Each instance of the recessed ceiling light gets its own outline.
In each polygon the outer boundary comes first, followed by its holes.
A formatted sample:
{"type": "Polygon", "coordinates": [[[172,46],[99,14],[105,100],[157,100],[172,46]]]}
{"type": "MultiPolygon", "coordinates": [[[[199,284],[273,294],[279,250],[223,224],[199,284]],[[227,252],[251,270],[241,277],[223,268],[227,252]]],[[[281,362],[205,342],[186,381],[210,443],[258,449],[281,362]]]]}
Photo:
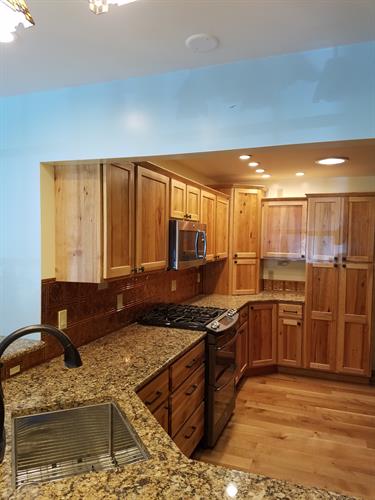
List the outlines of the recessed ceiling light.
{"type": "Polygon", "coordinates": [[[248,165],[251,167],[255,167],[259,166],[259,162],[250,162],[248,165]]]}
{"type": "Polygon", "coordinates": [[[251,157],[251,155],[243,154],[244,155],[240,155],[239,158],[241,160],[249,160],[251,157]]]}
{"type": "Polygon", "coordinates": [[[196,34],[192,35],[185,40],[185,44],[187,48],[191,49],[194,53],[203,53],[211,51],[217,48],[219,44],[219,42],[217,38],[211,35],[203,33],[199,33],[201,34],[196,34]]]}
{"type": "Polygon", "coordinates": [[[263,169],[256,169],[256,173],[263,173],[266,171],[263,169]]]}
{"type": "Polygon", "coordinates": [[[323,158],[319,160],[318,159],[315,163],[322,165],[337,165],[345,163],[350,158],[344,157],[326,157],[328,158],[323,158]]]}
{"type": "Polygon", "coordinates": [[[305,175],[304,172],[297,172],[295,175],[299,177],[301,177],[305,175]]]}
{"type": "Polygon", "coordinates": [[[269,174],[264,174],[263,173],[262,178],[269,178],[272,176],[269,174]]]}

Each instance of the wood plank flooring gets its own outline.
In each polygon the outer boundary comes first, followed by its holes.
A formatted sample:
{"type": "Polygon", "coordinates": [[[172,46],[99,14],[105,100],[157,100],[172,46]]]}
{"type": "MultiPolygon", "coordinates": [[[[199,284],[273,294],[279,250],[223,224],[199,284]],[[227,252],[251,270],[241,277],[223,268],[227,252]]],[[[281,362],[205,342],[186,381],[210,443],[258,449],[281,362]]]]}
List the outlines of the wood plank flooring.
{"type": "Polygon", "coordinates": [[[235,413],[213,450],[198,449],[193,457],[198,460],[281,479],[308,486],[313,486],[369,500],[375,500],[375,387],[277,374],[246,379],[238,393],[235,413]]]}

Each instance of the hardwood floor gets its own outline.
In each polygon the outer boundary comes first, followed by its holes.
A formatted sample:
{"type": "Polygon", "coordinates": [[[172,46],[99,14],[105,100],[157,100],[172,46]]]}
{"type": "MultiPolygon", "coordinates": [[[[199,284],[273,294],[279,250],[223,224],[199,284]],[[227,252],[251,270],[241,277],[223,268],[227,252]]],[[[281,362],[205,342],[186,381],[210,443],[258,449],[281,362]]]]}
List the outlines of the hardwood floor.
{"type": "Polygon", "coordinates": [[[375,387],[299,377],[280,374],[246,378],[238,394],[235,413],[213,450],[198,449],[193,457],[198,460],[281,479],[308,486],[313,486],[370,500],[375,500],[375,387]]]}

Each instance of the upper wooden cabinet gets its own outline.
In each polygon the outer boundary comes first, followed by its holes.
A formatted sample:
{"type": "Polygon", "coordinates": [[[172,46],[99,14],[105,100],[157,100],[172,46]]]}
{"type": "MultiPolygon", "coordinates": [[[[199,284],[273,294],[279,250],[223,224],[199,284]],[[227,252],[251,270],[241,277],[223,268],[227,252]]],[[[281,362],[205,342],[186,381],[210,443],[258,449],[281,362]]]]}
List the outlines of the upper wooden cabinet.
{"type": "Polygon", "coordinates": [[[373,262],[374,256],[375,220],[375,196],[350,196],[344,199],[344,240],[346,244],[344,251],[343,260],[354,262],[373,262]]]}
{"type": "Polygon", "coordinates": [[[259,263],[258,259],[234,259],[232,265],[232,293],[235,295],[241,295],[254,294],[258,293],[259,289],[259,263]]]}
{"type": "Polygon", "coordinates": [[[133,195],[134,167],[131,163],[118,164],[110,163],[106,164],[95,163],[91,164],[55,166],[55,252],[56,281],[99,283],[102,279],[128,275],[131,271],[133,260],[133,195]]]}
{"type": "Polygon", "coordinates": [[[178,219],[185,219],[194,221],[198,221],[200,218],[200,189],[194,186],[185,183],[176,179],[172,178],[170,185],[170,217],[178,219]]]}
{"type": "Polygon", "coordinates": [[[246,188],[235,188],[233,195],[233,258],[254,258],[259,257],[259,241],[260,219],[260,205],[261,195],[259,190],[246,188]]]}
{"type": "Polygon", "coordinates": [[[216,197],[216,212],[215,251],[215,259],[220,259],[228,257],[229,231],[229,201],[227,198],[221,197],[218,194],[216,197]]]}
{"type": "Polygon", "coordinates": [[[136,190],[136,267],[142,271],[151,271],[155,270],[166,269],[168,265],[168,250],[169,196],[169,183],[170,179],[166,176],[154,171],[139,166],[137,170],[136,190]]]}
{"type": "Polygon", "coordinates": [[[328,196],[326,197],[313,197],[308,200],[307,249],[308,262],[325,261],[337,261],[341,255],[342,249],[342,198],[328,196]]]}
{"type": "Polygon", "coordinates": [[[216,231],[216,195],[210,192],[202,190],[201,193],[201,223],[206,224],[207,247],[207,251],[206,258],[207,262],[213,261],[215,259],[216,231]]]}
{"type": "Polygon", "coordinates": [[[262,202],[262,223],[261,254],[261,258],[305,259],[306,225],[307,205],[307,201],[302,199],[286,200],[270,200],[264,199],[262,202]]]}

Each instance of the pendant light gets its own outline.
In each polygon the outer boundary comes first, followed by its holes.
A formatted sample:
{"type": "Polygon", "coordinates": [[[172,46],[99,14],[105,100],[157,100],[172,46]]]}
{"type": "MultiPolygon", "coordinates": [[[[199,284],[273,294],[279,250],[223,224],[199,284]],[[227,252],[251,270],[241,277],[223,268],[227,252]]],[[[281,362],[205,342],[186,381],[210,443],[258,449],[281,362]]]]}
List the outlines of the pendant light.
{"type": "Polygon", "coordinates": [[[0,0],[0,42],[7,43],[14,40],[14,33],[19,25],[21,24],[26,28],[33,26],[35,23],[24,0],[0,0]]]}
{"type": "Polygon", "coordinates": [[[90,10],[96,14],[100,14],[108,12],[109,8],[109,5],[117,5],[119,6],[135,2],[136,0],[89,0],[89,4],[90,10]]]}

